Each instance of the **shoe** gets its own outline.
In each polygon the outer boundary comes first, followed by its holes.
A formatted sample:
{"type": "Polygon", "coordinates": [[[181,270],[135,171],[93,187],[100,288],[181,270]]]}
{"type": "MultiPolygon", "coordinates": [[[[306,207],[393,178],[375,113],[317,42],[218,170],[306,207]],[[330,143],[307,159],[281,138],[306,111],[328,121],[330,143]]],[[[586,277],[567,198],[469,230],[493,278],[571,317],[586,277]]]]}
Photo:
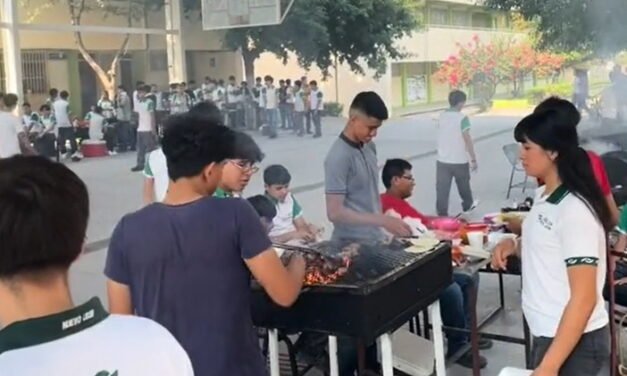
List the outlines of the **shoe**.
{"type": "Polygon", "coordinates": [[[143,171],[144,167],[142,166],[136,166],[131,169],[132,172],[138,172],[143,171]]]}
{"type": "Polygon", "coordinates": [[[493,341],[489,339],[484,338],[480,338],[478,342],[478,348],[481,350],[487,350],[492,348],[493,346],[493,341]]]}
{"type": "MultiPolygon", "coordinates": [[[[473,369],[473,358],[472,353],[473,352],[469,351],[468,352],[461,356],[456,362],[456,363],[465,368],[473,369]]],[[[487,365],[488,363],[486,358],[480,355],[479,358],[479,363],[480,369],[484,369],[487,365]]]]}
{"type": "Polygon", "coordinates": [[[314,138],[319,138],[323,135],[317,134],[312,137],[314,138]]]}
{"type": "Polygon", "coordinates": [[[117,155],[117,152],[115,151],[110,151],[108,152],[109,156],[113,156],[117,155]]]}
{"type": "Polygon", "coordinates": [[[480,202],[479,200],[475,199],[470,207],[471,208],[469,208],[462,213],[464,214],[469,214],[473,212],[476,209],[480,202]]]}

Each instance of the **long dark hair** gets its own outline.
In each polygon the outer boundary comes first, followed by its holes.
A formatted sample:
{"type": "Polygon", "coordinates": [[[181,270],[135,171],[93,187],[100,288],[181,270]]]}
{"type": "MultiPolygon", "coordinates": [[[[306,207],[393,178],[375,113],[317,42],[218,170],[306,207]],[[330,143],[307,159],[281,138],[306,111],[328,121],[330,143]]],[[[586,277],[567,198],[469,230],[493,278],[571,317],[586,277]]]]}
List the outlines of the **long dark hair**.
{"type": "Polygon", "coordinates": [[[549,151],[557,152],[556,164],[559,176],[563,185],[570,192],[583,199],[607,231],[613,227],[611,213],[606,200],[595,177],[589,157],[587,152],[579,146],[579,140],[576,125],[567,120],[560,111],[546,109],[546,111],[534,113],[524,118],[516,127],[514,132],[515,140],[521,143],[530,141],[549,151]]]}

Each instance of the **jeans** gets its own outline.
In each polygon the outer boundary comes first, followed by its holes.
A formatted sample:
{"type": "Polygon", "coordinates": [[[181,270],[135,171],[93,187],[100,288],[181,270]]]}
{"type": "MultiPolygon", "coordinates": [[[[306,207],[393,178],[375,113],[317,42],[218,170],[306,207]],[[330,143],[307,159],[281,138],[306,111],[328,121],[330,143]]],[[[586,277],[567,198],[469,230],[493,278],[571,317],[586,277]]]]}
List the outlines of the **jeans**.
{"type": "Polygon", "coordinates": [[[309,135],[311,132],[311,127],[312,121],[311,110],[307,110],[305,111],[306,125],[306,131],[309,135]]]}
{"type": "MultiPolygon", "coordinates": [[[[453,275],[453,283],[440,294],[441,314],[443,323],[445,326],[462,329],[468,329],[472,326],[470,322],[471,318],[470,312],[472,308],[471,296],[472,288],[478,288],[478,276],[474,277],[467,274],[454,272],[453,275]]],[[[469,334],[457,332],[447,333],[448,345],[448,356],[452,355],[469,342],[469,334]]]]}
{"type": "Polygon", "coordinates": [[[122,152],[133,148],[134,144],[132,144],[132,136],[131,134],[132,130],[130,122],[121,120],[118,120],[115,125],[116,135],[117,133],[118,150],[122,152]]]}
{"type": "MultiPolygon", "coordinates": [[[[585,334],[583,335],[574,349],[559,370],[559,376],[604,376],[609,375],[610,347],[610,335],[608,326],[585,334]]],[[[541,363],[554,338],[542,337],[534,337],[532,348],[532,365],[534,369],[541,363]]]]}
{"type": "MultiPolygon", "coordinates": [[[[358,345],[355,339],[347,337],[338,337],[338,360],[339,376],[353,376],[358,367],[358,345]]],[[[378,370],[377,347],[375,343],[366,347],[365,361],[365,365],[367,369],[375,371],[378,370]]]]}
{"type": "Polygon", "coordinates": [[[320,111],[316,110],[312,111],[311,112],[311,117],[314,124],[315,130],[315,135],[316,137],[320,137],[322,135],[321,130],[321,116],[320,111]]]}
{"type": "Polygon", "coordinates": [[[294,127],[295,133],[296,131],[298,135],[303,135],[304,133],[304,112],[303,112],[298,111],[294,112],[294,127]]]}
{"type": "Polygon", "coordinates": [[[294,127],[293,116],[293,105],[286,103],[284,104],[280,104],[279,107],[281,118],[281,129],[291,129],[294,127]]]}
{"type": "Polygon", "coordinates": [[[58,145],[61,155],[67,153],[66,144],[69,139],[71,150],[72,155],[77,152],[77,144],[76,139],[75,132],[73,127],[58,127],[58,145]]]}
{"type": "Polygon", "coordinates": [[[266,118],[269,129],[268,135],[271,137],[276,137],[277,133],[278,119],[278,109],[266,109],[266,118]]]}
{"type": "Polygon", "coordinates": [[[137,167],[144,167],[145,163],[146,154],[156,149],[156,137],[152,131],[138,131],[137,134],[137,167]]]}
{"type": "Polygon", "coordinates": [[[468,163],[458,164],[443,163],[438,161],[436,167],[436,209],[438,216],[448,216],[449,202],[451,185],[454,178],[460,196],[462,200],[462,207],[464,211],[468,210],[472,207],[473,201],[473,196],[470,184],[470,168],[468,163]]]}

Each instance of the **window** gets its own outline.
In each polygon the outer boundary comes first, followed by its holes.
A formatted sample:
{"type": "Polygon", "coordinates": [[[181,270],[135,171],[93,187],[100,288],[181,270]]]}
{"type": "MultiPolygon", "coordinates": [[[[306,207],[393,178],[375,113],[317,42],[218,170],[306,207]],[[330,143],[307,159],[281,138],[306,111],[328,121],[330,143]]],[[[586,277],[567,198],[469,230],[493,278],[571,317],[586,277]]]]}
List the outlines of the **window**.
{"type": "Polygon", "coordinates": [[[149,51],[150,69],[152,71],[168,71],[168,66],[167,55],[165,51],[149,51]]]}
{"type": "Polygon", "coordinates": [[[469,13],[465,11],[452,11],[451,16],[451,25],[463,27],[470,27],[471,25],[471,18],[469,13]]]}
{"type": "Polygon", "coordinates": [[[21,54],[22,63],[23,85],[25,92],[30,91],[35,94],[44,94],[48,92],[47,61],[47,53],[43,51],[26,51],[21,54]]]}
{"type": "Polygon", "coordinates": [[[490,28],[490,30],[493,26],[492,19],[492,15],[487,13],[474,13],[472,16],[472,27],[481,28],[490,28]]]}
{"type": "Polygon", "coordinates": [[[449,23],[449,13],[447,9],[437,8],[431,8],[430,11],[430,16],[429,23],[433,25],[448,25],[449,23]]]}

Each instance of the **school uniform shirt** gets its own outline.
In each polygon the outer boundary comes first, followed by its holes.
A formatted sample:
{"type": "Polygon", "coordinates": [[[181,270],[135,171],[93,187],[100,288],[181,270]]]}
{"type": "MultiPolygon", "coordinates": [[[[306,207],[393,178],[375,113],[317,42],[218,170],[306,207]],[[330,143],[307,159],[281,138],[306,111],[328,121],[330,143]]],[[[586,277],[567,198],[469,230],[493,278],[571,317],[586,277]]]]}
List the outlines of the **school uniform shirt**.
{"type": "Polygon", "coordinates": [[[437,135],[437,160],[442,163],[453,164],[464,164],[469,162],[465,144],[463,137],[464,132],[469,132],[471,127],[470,121],[466,115],[459,111],[450,109],[441,113],[439,119],[437,135]]]}
{"type": "Polygon", "coordinates": [[[149,153],[146,162],[143,173],[145,177],[154,180],[154,186],[155,200],[158,202],[162,202],[167,192],[169,185],[169,177],[167,167],[167,161],[162,149],[160,148],[149,153]]]}
{"type": "Polygon", "coordinates": [[[56,124],[56,120],[55,116],[51,113],[48,117],[42,116],[40,117],[41,123],[43,127],[43,132],[48,133],[55,134],[55,136],[58,132],[57,131],[56,124]]]}
{"type": "Polygon", "coordinates": [[[25,132],[25,129],[20,120],[20,119],[9,112],[4,111],[0,111],[0,158],[7,158],[21,154],[18,136],[20,133],[25,132]]]}
{"type": "Polygon", "coordinates": [[[104,118],[109,119],[114,119],[116,115],[114,106],[112,101],[108,100],[101,99],[100,101],[99,99],[98,105],[102,110],[102,114],[104,118]]]}
{"type": "Polygon", "coordinates": [[[184,113],[189,111],[191,107],[191,99],[186,93],[182,93],[176,92],[170,95],[170,113],[175,114],[184,113]]]}
{"type": "Polygon", "coordinates": [[[121,121],[128,122],[132,120],[132,114],[131,101],[127,92],[122,92],[118,95],[117,102],[118,109],[117,114],[117,119],[121,121]]]}
{"type": "Polygon", "coordinates": [[[133,316],[111,315],[107,313],[98,299],[94,298],[84,304],[60,313],[13,323],[0,331],[0,375],[13,376],[43,376],[82,375],[86,376],[115,375],[151,376],[155,375],[172,376],[190,376],[194,374],[189,358],[181,346],[165,328],[150,320],[133,316]]]}
{"type": "Polygon", "coordinates": [[[278,94],[277,89],[273,86],[265,86],[262,91],[262,95],[264,98],[263,103],[264,101],[265,107],[267,110],[276,109],[278,104],[278,94]]]}
{"type": "Polygon", "coordinates": [[[544,187],[538,188],[533,207],[523,223],[522,250],[522,306],[532,334],[537,337],[555,337],[562,315],[570,296],[570,289],[567,272],[569,267],[584,265],[596,265],[596,304],[584,331],[586,333],[602,328],[608,324],[608,317],[602,293],[606,277],[606,238],[604,229],[585,201],[561,186],[548,196],[543,195],[544,187]]]}
{"type": "Polygon", "coordinates": [[[53,103],[54,112],[57,123],[57,128],[67,128],[72,127],[72,123],[69,116],[69,104],[66,100],[58,99],[53,103]]]}
{"type": "Polygon", "coordinates": [[[101,115],[97,113],[93,112],[89,112],[84,119],[89,122],[89,140],[100,140],[104,137],[103,132],[105,118],[101,115]]]}
{"type": "Polygon", "coordinates": [[[136,111],[138,114],[138,125],[137,132],[149,132],[153,131],[152,114],[154,113],[155,105],[152,99],[144,98],[139,100],[137,104],[136,111]]]}
{"type": "Polygon", "coordinates": [[[624,206],[621,212],[621,215],[616,229],[623,235],[627,235],[627,206],[624,206]]]}
{"type": "Polygon", "coordinates": [[[322,111],[324,106],[323,101],[323,94],[318,88],[316,91],[312,90],[310,94],[310,109],[313,111],[322,111]]]}
{"type": "Polygon", "coordinates": [[[31,133],[38,133],[43,130],[43,126],[41,122],[39,114],[35,112],[31,112],[30,114],[26,114],[22,115],[22,122],[24,126],[25,130],[31,133]]]}
{"type": "Polygon", "coordinates": [[[226,92],[226,99],[227,103],[235,104],[241,102],[241,92],[239,88],[235,85],[228,84],[226,92]]]}
{"type": "Polygon", "coordinates": [[[303,89],[299,89],[295,94],[294,99],[294,111],[297,112],[304,112],[305,110],[305,93],[303,89]]]}
{"type": "Polygon", "coordinates": [[[213,95],[214,95],[213,100],[214,104],[221,110],[223,109],[226,98],[226,91],[224,87],[220,86],[219,86],[214,90],[213,95]]]}
{"type": "Polygon", "coordinates": [[[155,203],[122,218],[113,232],[107,256],[105,274],[113,281],[129,286],[133,308],[138,316],[151,318],[166,327],[182,345],[190,357],[195,373],[204,376],[260,376],[266,374],[266,366],[252,321],[251,310],[250,272],[244,262],[272,248],[271,243],[257,213],[247,201],[242,199],[205,197],[183,205],[173,206],[155,203]],[[151,229],[148,237],[146,229],[151,229]]]}
{"type": "Polygon", "coordinates": [[[290,192],[286,197],[284,201],[280,201],[269,195],[265,194],[275,205],[277,214],[273,219],[273,226],[269,234],[271,237],[284,235],[285,234],[296,230],[294,223],[294,220],[303,217],[303,211],[301,206],[290,192]]]}

